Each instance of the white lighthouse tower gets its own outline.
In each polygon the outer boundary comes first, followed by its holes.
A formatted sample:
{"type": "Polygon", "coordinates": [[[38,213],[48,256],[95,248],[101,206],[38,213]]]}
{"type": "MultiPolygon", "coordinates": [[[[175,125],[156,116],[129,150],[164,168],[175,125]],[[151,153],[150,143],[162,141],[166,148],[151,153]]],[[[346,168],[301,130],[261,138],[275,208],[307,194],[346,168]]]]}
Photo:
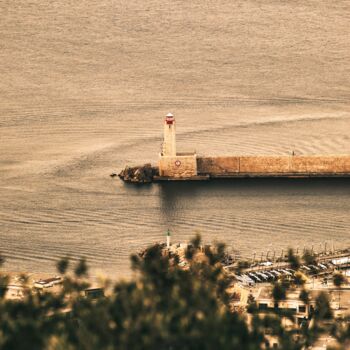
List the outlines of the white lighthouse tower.
{"type": "Polygon", "coordinates": [[[162,156],[169,157],[176,157],[176,136],[175,119],[173,115],[174,114],[168,113],[164,121],[164,138],[162,150],[162,156]]]}

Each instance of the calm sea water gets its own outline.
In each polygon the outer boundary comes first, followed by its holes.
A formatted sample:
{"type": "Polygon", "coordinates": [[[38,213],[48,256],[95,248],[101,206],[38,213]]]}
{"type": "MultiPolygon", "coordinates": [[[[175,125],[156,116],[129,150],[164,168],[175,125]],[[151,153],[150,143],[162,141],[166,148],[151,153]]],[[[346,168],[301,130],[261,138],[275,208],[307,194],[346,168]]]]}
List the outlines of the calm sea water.
{"type": "Polygon", "coordinates": [[[94,270],[120,276],[129,274],[128,256],[148,244],[164,240],[164,233],[169,227],[175,241],[185,241],[199,231],[206,242],[223,241],[243,255],[278,250],[287,247],[318,246],[333,242],[338,246],[350,244],[350,184],[348,180],[243,180],[203,183],[173,183],[138,186],[127,185],[108,175],[126,166],[150,162],[156,163],[161,142],[163,116],[170,111],[176,115],[179,150],[194,150],[203,155],[260,154],[336,154],[350,154],[350,53],[349,1],[307,1],[166,1],[65,0],[58,2],[43,0],[32,1],[7,0],[0,2],[0,250],[7,260],[5,269],[51,272],[57,259],[67,253],[74,259],[85,256],[94,270]]]}

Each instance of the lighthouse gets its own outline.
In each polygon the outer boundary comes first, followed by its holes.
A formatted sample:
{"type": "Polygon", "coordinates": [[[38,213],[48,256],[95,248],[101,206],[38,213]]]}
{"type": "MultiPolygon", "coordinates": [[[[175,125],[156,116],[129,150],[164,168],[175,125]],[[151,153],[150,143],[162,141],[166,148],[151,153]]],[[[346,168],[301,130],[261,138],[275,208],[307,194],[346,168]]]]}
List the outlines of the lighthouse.
{"type": "Polygon", "coordinates": [[[164,120],[164,138],[159,160],[159,176],[164,179],[181,179],[192,178],[197,176],[197,161],[195,152],[177,152],[176,147],[176,125],[174,115],[168,112],[164,120]]]}
{"type": "Polygon", "coordinates": [[[164,123],[164,138],[162,150],[162,156],[171,157],[176,157],[176,125],[174,116],[170,113],[168,113],[165,118],[164,123]]]}

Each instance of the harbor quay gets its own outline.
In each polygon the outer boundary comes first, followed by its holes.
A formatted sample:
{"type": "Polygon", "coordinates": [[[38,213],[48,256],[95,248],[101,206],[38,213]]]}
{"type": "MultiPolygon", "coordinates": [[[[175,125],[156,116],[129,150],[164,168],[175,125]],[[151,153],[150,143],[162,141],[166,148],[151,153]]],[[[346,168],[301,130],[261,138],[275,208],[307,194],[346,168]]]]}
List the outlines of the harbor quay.
{"type": "MultiPolygon", "coordinates": [[[[213,267],[222,273],[226,282],[229,312],[240,314],[250,326],[254,321],[252,317],[268,317],[272,315],[278,315],[282,320],[284,329],[295,334],[306,328],[312,330],[312,323],[319,306],[322,295],[328,295],[324,302],[328,305],[333,316],[326,324],[328,328],[332,327],[331,322],[342,322],[350,317],[350,248],[334,249],[334,245],[324,245],[324,249],[317,251],[307,249],[294,251],[289,249],[279,256],[266,254],[257,259],[255,253],[251,259],[245,259],[227,249],[220,256],[220,271],[216,262],[213,267]],[[285,288],[283,296],[276,297],[276,287],[285,288]],[[338,276],[342,276],[340,284],[338,276]]],[[[68,319],[74,316],[74,305],[69,302],[71,297],[65,286],[68,277],[68,284],[71,276],[64,273],[53,276],[38,274],[25,275],[17,273],[11,273],[7,284],[1,287],[7,290],[5,300],[12,302],[25,302],[27,295],[40,295],[44,297],[50,293],[58,297],[64,293],[67,304],[60,312],[68,319]]],[[[188,242],[172,243],[170,231],[168,229],[165,242],[157,243],[151,247],[140,250],[136,255],[142,261],[149,259],[147,255],[154,247],[158,247],[161,254],[159,259],[166,258],[175,263],[168,266],[169,272],[176,266],[182,272],[190,271],[192,264],[199,266],[208,264],[208,257],[216,255],[218,245],[187,243],[188,242]]],[[[104,298],[112,298],[115,291],[110,283],[98,284],[95,278],[95,283],[89,283],[83,288],[79,288],[79,298],[95,305],[104,298]]],[[[314,345],[308,348],[314,350],[321,349],[336,343],[336,339],[328,332],[323,332],[314,345]]],[[[278,336],[269,333],[269,326],[264,331],[265,340],[269,344],[269,348],[278,348],[279,344],[278,336]]],[[[52,317],[50,312],[46,317],[52,317]]],[[[89,276],[90,281],[94,279],[89,276]]]]}
{"type": "Polygon", "coordinates": [[[279,178],[350,177],[350,155],[346,154],[330,155],[298,155],[292,150],[290,155],[283,156],[277,155],[268,156],[264,155],[252,156],[240,155],[218,156],[213,157],[197,155],[197,152],[177,152],[176,141],[176,123],[174,115],[170,113],[164,118],[164,132],[162,149],[159,155],[159,161],[157,166],[153,166],[148,163],[141,166],[128,166],[118,174],[121,179],[127,182],[144,183],[162,181],[189,181],[228,178],[279,178]]]}
{"type": "MultiPolygon", "coordinates": [[[[292,279],[296,271],[292,269],[288,258],[288,250],[283,250],[277,254],[274,252],[261,253],[258,257],[254,252],[251,257],[243,256],[238,252],[231,250],[227,247],[226,252],[221,262],[224,270],[227,275],[232,277],[233,282],[244,287],[250,288],[272,283],[283,277],[292,279]]],[[[346,277],[350,277],[350,247],[346,248],[335,248],[331,245],[320,244],[324,248],[317,251],[305,248],[300,250],[292,250],[301,262],[298,270],[303,272],[312,283],[314,285],[321,285],[324,287],[331,287],[330,278],[335,272],[342,272],[346,277]],[[303,258],[307,253],[312,257],[311,262],[302,262],[303,258]]],[[[16,299],[21,297],[21,289],[46,290],[57,292],[62,286],[64,277],[58,274],[54,275],[46,273],[30,273],[8,272],[10,279],[7,287],[14,293],[9,293],[7,297],[16,299]]],[[[186,251],[192,244],[187,242],[175,243],[171,243],[171,236],[168,229],[165,243],[158,243],[162,248],[165,253],[170,253],[178,255],[180,260],[180,265],[185,268],[188,263],[185,256],[186,251]]],[[[99,287],[99,277],[94,276],[90,276],[89,281],[95,289],[99,287]]],[[[203,252],[206,249],[212,249],[212,245],[207,244],[200,247],[203,252]]],[[[137,254],[142,257],[145,255],[145,249],[141,249],[137,254]]]]}
{"type": "MultiPolygon", "coordinates": [[[[328,250],[326,243],[323,249],[317,252],[306,249],[294,251],[289,249],[280,255],[267,255],[257,260],[255,255],[250,259],[244,259],[237,254],[226,253],[221,260],[225,273],[231,281],[228,291],[230,296],[230,306],[232,311],[244,314],[248,317],[249,322],[253,322],[251,311],[254,307],[254,312],[262,317],[276,313],[282,316],[284,327],[297,333],[304,327],[311,327],[310,322],[319,306],[320,295],[327,295],[330,309],[334,316],[334,320],[328,322],[328,327],[332,327],[332,322],[346,322],[350,317],[350,248],[335,249],[332,245],[328,250]],[[276,300],[275,287],[286,285],[285,295],[280,300],[276,300]],[[288,255],[292,251],[296,259],[300,262],[298,266],[293,266],[288,255]],[[336,276],[341,276],[342,283],[337,283],[336,276]],[[307,300],[303,298],[303,293],[307,295],[307,300]]],[[[180,260],[180,265],[185,269],[189,266],[186,257],[186,250],[192,245],[187,243],[179,243],[171,244],[169,231],[166,242],[162,245],[164,254],[176,254],[180,260]]],[[[310,349],[317,350],[338,345],[335,339],[329,332],[324,332],[310,349]]],[[[278,340],[266,331],[266,337],[271,348],[278,347],[278,340]]],[[[199,250],[204,251],[212,247],[209,245],[202,245],[199,250]]],[[[203,260],[200,255],[199,261],[203,260]]]]}

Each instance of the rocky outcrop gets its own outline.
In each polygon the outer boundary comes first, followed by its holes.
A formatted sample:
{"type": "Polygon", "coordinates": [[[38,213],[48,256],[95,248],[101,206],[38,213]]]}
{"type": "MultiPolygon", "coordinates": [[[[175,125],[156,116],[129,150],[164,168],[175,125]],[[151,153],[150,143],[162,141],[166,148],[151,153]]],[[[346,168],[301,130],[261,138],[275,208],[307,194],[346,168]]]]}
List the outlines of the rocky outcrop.
{"type": "Polygon", "coordinates": [[[153,177],[159,175],[159,172],[158,167],[154,167],[153,168],[151,164],[146,164],[142,166],[128,167],[127,165],[125,169],[124,169],[118,174],[119,178],[126,182],[141,183],[149,183],[153,181],[153,177]]]}

